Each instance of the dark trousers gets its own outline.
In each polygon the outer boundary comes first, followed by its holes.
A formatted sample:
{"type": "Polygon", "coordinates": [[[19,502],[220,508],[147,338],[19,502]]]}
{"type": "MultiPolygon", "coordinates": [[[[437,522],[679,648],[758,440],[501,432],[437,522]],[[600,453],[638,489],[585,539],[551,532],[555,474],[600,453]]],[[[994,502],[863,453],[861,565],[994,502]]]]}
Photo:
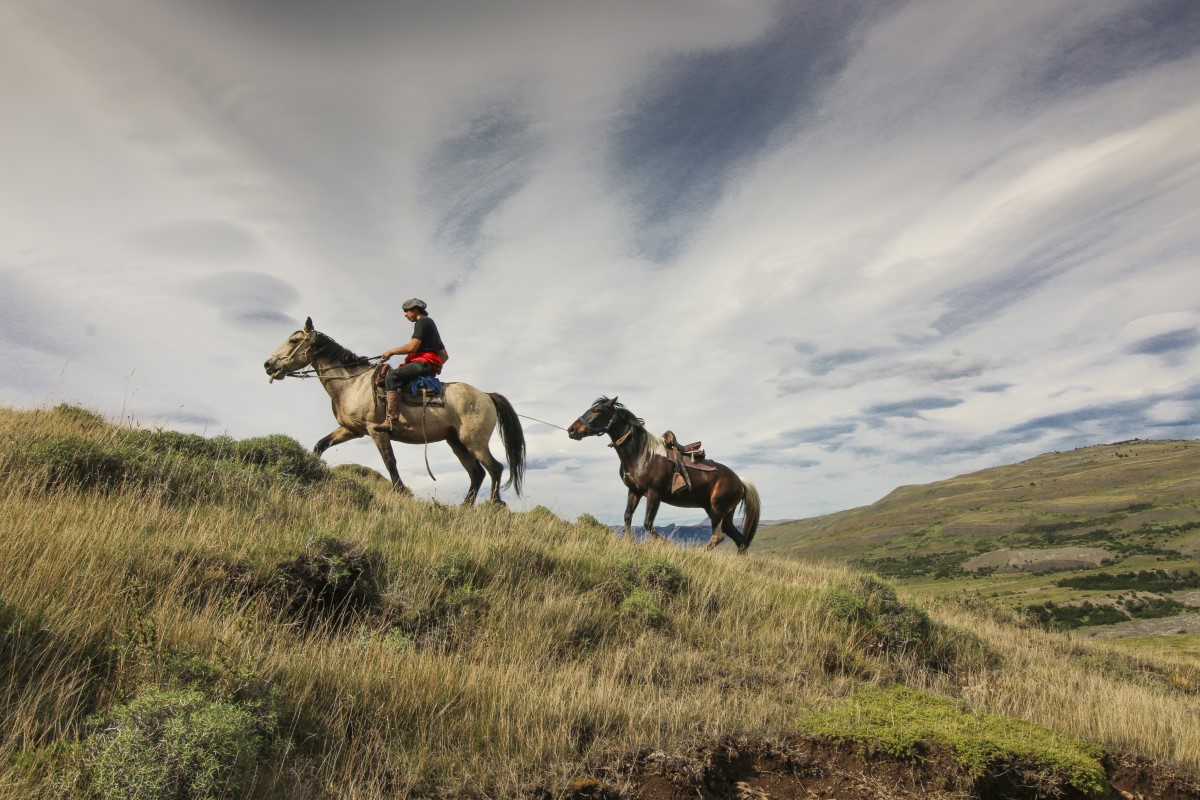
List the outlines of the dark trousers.
{"type": "Polygon", "coordinates": [[[402,389],[407,383],[418,378],[435,375],[436,371],[432,365],[425,362],[409,362],[389,371],[385,379],[385,386],[388,391],[396,391],[402,389]]]}

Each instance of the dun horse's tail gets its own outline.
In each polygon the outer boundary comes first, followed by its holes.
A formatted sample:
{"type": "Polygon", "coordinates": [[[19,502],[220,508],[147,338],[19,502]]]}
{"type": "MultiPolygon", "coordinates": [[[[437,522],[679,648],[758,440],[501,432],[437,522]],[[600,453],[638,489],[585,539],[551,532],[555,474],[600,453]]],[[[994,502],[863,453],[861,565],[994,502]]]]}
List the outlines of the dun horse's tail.
{"type": "Polygon", "coordinates": [[[517,414],[507,399],[498,393],[488,393],[496,408],[500,432],[510,470],[509,477],[502,487],[506,489],[512,487],[517,495],[521,496],[525,461],[525,440],[522,426],[517,414]]]}
{"type": "Polygon", "coordinates": [[[761,505],[759,494],[754,484],[748,481],[742,481],[745,493],[742,505],[744,512],[743,529],[742,533],[745,541],[745,546],[749,547],[760,521],[761,505]]]}

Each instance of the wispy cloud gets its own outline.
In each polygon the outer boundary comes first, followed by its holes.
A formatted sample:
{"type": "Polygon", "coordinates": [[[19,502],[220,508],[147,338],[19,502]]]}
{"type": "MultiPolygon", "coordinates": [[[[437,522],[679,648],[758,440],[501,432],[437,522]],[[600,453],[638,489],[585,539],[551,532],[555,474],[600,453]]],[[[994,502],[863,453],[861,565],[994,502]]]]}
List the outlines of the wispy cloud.
{"type": "MultiPolygon", "coordinates": [[[[260,362],[306,316],[355,352],[380,352],[409,336],[395,303],[414,294],[428,301],[453,357],[443,376],[506,394],[522,413],[565,426],[599,394],[618,395],[656,431],[672,428],[758,483],[770,518],[804,516],[871,502],[894,488],[1078,445],[1139,437],[1200,437],[1200,311],[1194,285],[1200,262],[1200,6],[1191,0],[804,2],[458,0],[440,4],[231,2],[144,5],[121,0],[19,0],[0,9],[0,100],[7,110],[0,145],[0,335],[21,376],[0,384],[0,402],[33,405],[52,395],[186,429],[242,436],[284,431],[309,445],[336,425],[316,384],[267,384],[260,362]]],[[[530,503],[613,520],[626,502],[612,450],[529,421],[530,503]]],[[[451,452],[430,448],[439,483],[425,482],[417,451],[399,447],[400,468],[420,494],[449,500],[467,485],[451,452]]],[[[325,457],[379,466],[373,445],[360,441],[332,449],[325,457]]],[[[696,512],[666,508],[661,521],[690,520],[696,512]]]]}

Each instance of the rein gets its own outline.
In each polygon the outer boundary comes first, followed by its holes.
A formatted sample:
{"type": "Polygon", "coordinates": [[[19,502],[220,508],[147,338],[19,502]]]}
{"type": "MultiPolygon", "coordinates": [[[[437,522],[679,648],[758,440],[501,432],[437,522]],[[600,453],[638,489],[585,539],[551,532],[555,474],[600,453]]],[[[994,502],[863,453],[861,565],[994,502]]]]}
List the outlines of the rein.
{"type": "MultiPolygon", "coordinates": [[[[306,334],[304,338],[297,344],[285,359],[290,361],[302,347],[308,345],[310,366],[302,369],[285,372],[286,377],[300,378],[323,377],[324,374],[333,370],[359,366],[359,361],[338,364],[319,369],[311,364],[315,339],[319,334],[315,330],[306,334]]],[[[382,359],[381,355],[359,359],[367,361],[367,366],[357,372],[341,376],[331,376],[331,380],[355,378],[374,368],[382,359]]]]}
{"type": "MultiPolygon", "coordinates": [[[[319,369],[312,366],[299,370],[284,373],[287,377],[302,378],[322,377],[326,372],[347,367],[357,366],[357,363],[347,363],[327,367],[319,369]]],[[[329,379],[349,379],[357,377],[373,369],[382,359],[376,356],[366,358],[369,364],[360,371],[342,376],[333,376],[329,379]]]]}

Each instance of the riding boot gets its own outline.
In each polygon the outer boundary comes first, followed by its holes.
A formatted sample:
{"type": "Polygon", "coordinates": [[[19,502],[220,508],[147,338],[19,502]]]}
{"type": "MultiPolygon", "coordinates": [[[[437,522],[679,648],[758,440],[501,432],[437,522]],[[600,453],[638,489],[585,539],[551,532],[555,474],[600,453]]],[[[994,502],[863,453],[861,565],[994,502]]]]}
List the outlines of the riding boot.
{"type": "Polygon", "coordinates": [[[386,392],[386,415],[383,423],[372,425],[372,429],[376,432],[390,434],[397,430],[398,426],[401,401],[400,396],[400,390],[390,390],[386,392]]]}

